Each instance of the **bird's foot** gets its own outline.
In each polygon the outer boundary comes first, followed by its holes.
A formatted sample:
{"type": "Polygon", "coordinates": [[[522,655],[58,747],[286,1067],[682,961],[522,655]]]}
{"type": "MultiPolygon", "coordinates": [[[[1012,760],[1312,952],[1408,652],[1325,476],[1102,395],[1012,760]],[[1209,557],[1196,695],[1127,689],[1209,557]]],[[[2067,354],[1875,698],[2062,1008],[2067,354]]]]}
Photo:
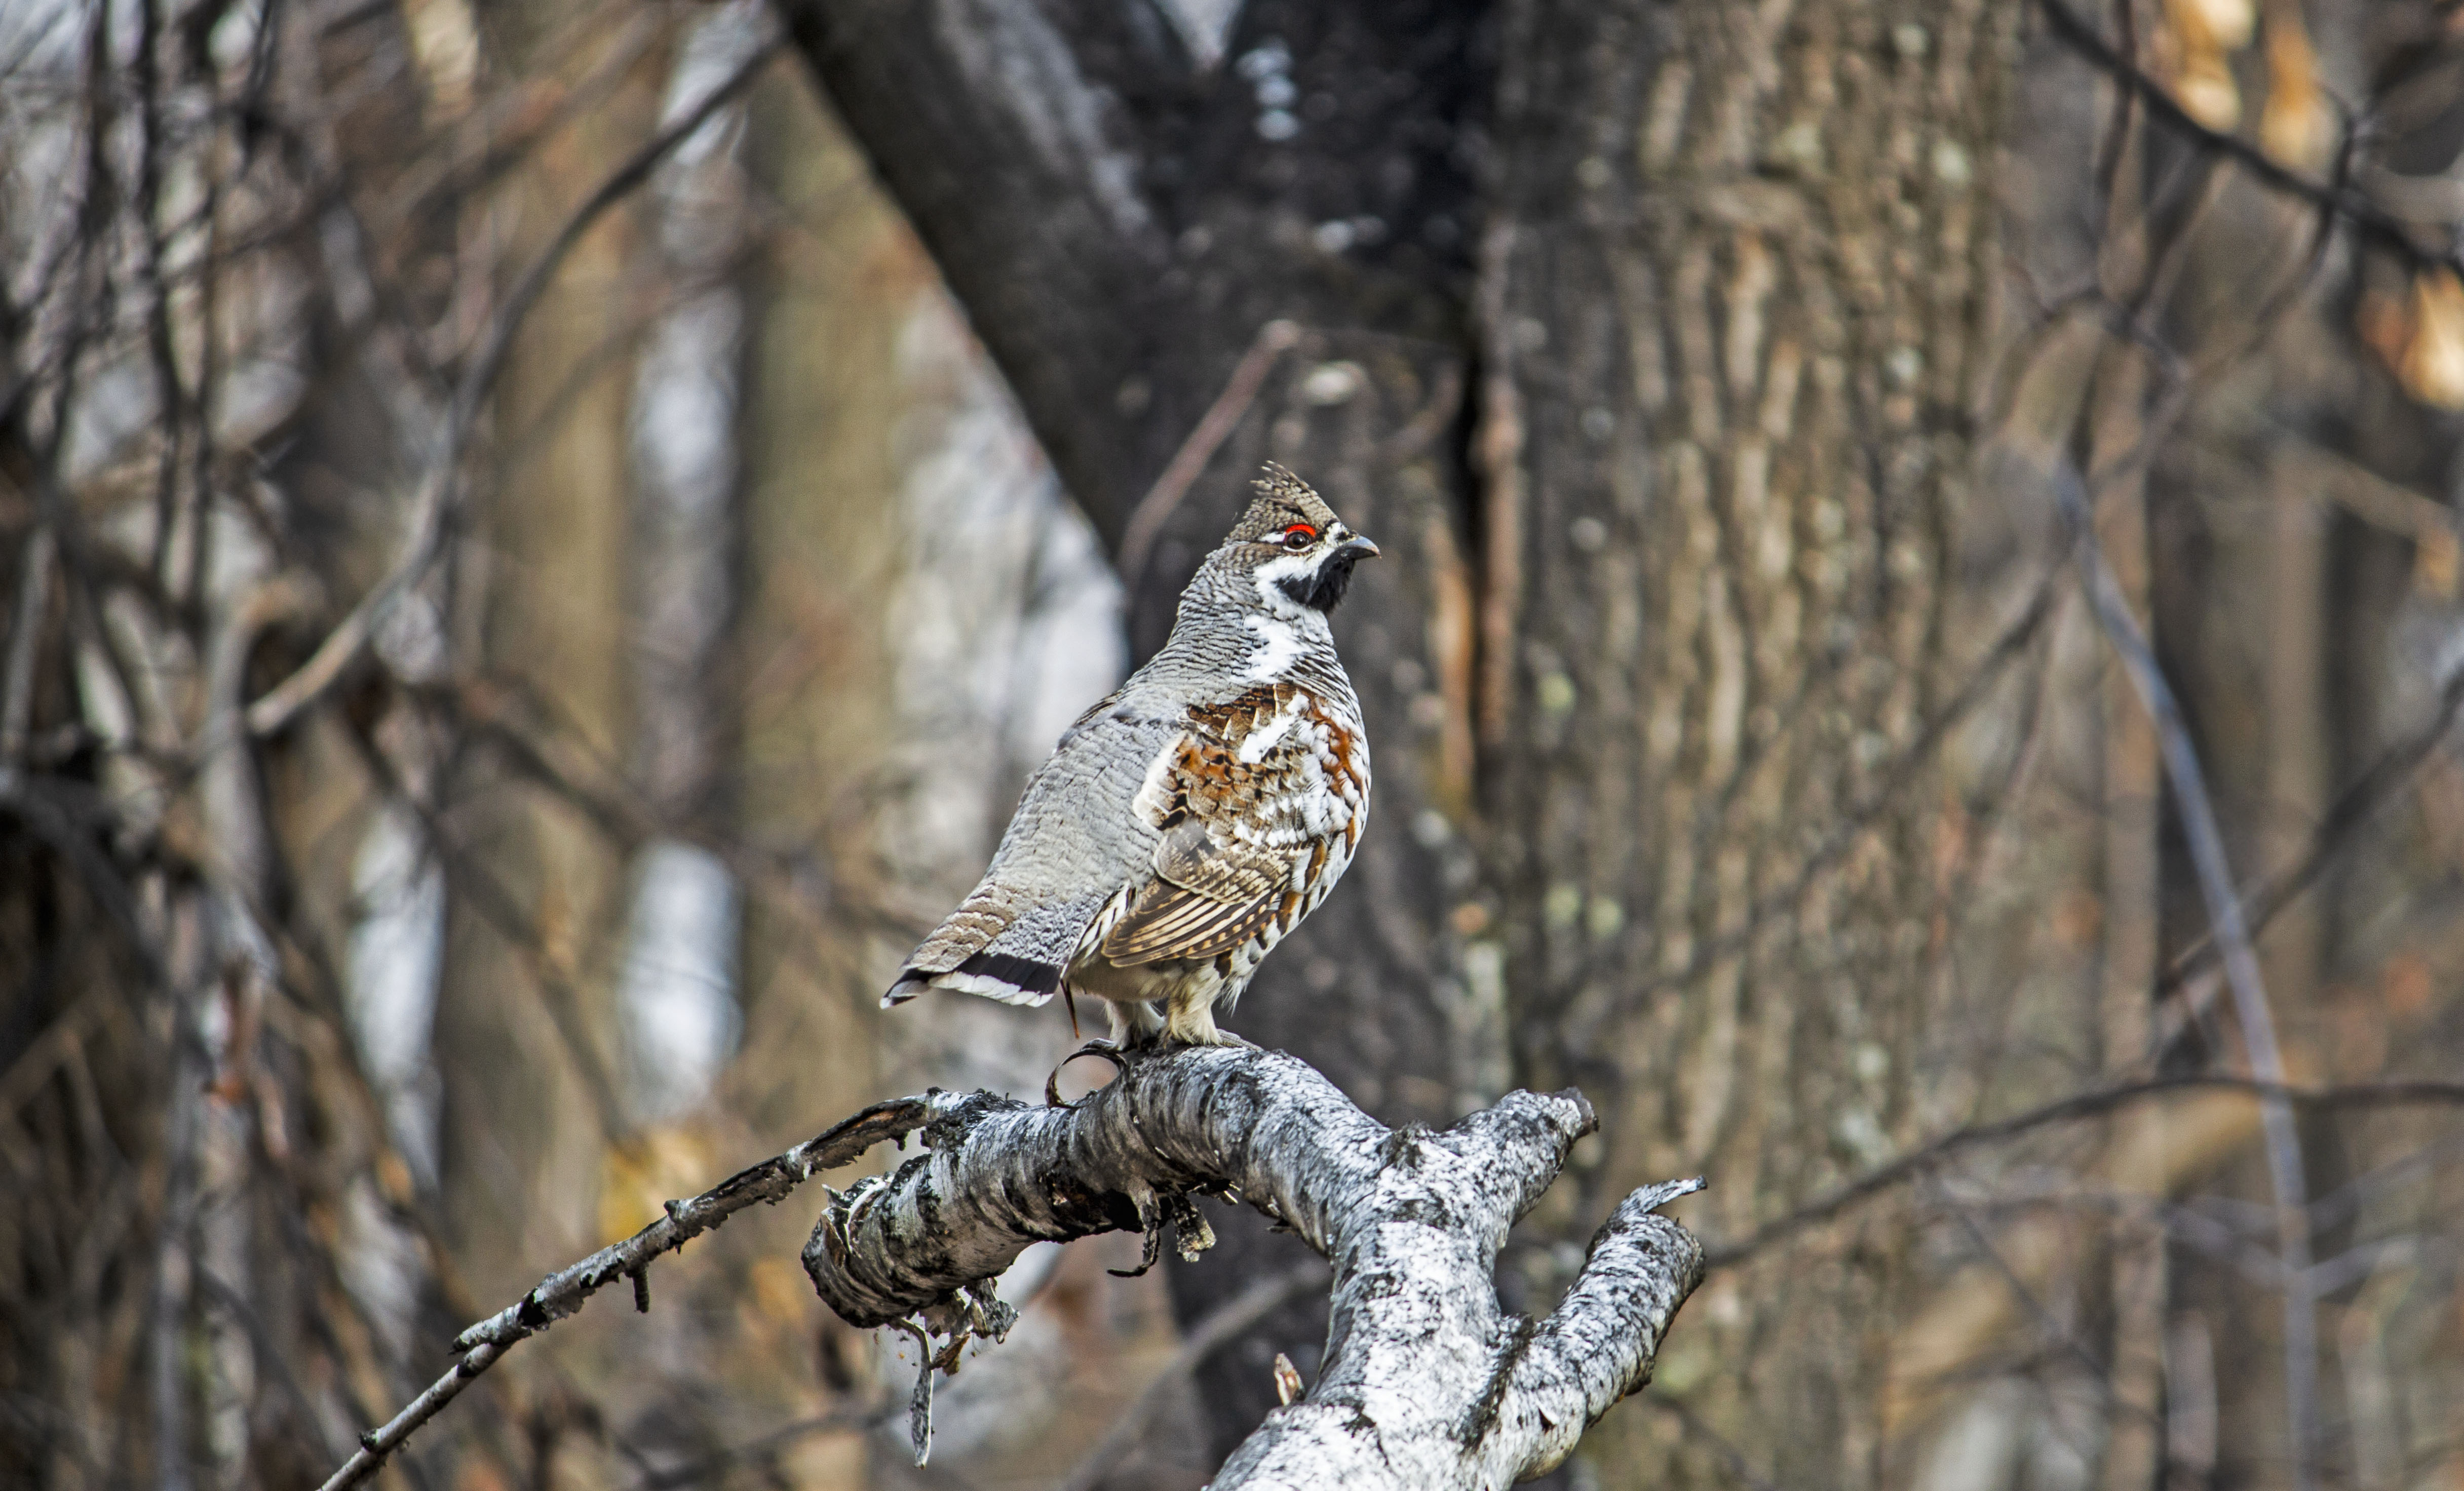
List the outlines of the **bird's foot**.
{"type": "Polygon", "coordinates": [[[1240,1048],[1253,1050],[1262,1049],[1253,1042],[1234,1033],[1222,1029],[1214,1022],[1210,1012],[1202,1010],[1182,1019],[1168,1020],[1161,1032],[1157,1043],[1166,1048],[1184,1046],[1240,1048]]]}
{"type": "Polygon", "coordinates": [[[1117,1073],[1126,1072],[1132,1052],[1131,1048],[1108,1040],[1097,1039],[1089,1041],[1067,1056],[1048,1074],[1045,1087],[1046,1107],[1066,1107],[1058,1093],[1058,1078],[1062,1069],[1071,1062],[1083,1057],[1095,1057],[1111,1063],[1117,1073]]]}

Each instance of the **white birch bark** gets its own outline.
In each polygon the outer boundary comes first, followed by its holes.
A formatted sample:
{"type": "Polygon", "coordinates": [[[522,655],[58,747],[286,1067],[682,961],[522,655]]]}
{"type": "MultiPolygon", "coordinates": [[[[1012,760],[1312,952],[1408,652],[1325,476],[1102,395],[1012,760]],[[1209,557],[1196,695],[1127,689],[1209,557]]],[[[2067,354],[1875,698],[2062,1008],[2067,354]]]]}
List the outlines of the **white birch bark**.
{"type": "Polygon", "coordinates": [[[1700,1186],[1684,1180],[1636,1191],[1594,1239],[1586,1265],[1555,1312],[1537,1322],[1503,1312],[1493,1285],[1494,1260],[1510,1225],[1545,1193],[1595,1115],[1578,1093],[1513,1093],[1443,1131],[1376,1124],[1305,1063],[1255,1049],[1209,1048],[1134,1058],[1112,1083],[1069,1107],[1033,1107],[985,1094],[937,1095],[924,1153],[835,1197],[803,1252],[820,1296],[852,1325],[893,1324],[947,1339],[932,1356],[948,1368],[971,1337],[998,1338],[1008,1315],[988,1285],[1028,1243],[1126,1228],[1144,1231],[1151,1260],[1169,1220],[1186,1256],[1212,1240],[1193,1200],[1200,1194],[1233,1194],[1299,1235],[1335,1265],[1331,1330],[1321,1378],[1301,1399],[1275,1411],[1223,1466],[1215,1487],[1472,1488],[1500,1487],[1557,1465],[1591,1423],[1647,1380],[1661,1338],[1703,1269],[1696,1239],[1654,1209],[1700,1186]]]}

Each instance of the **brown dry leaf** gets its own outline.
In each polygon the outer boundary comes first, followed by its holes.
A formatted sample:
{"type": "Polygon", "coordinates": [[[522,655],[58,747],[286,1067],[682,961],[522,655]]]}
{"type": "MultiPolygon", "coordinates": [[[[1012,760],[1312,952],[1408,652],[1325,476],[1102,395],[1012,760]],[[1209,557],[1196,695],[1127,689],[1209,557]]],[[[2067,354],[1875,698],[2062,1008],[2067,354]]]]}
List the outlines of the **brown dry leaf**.
{"type": "Polygon", "coordinates": [[[2394,368],[2406,391],[2417,401],[2446,410],[2464,410],[2464,282],[2451,270],[2416,276],[2409,311],[2407,334],[2394,368]]]}
{"type": "Polygon", "coordinates": [[[561,884],[552,880],[543,888],[536,916],[536,933],[541,958],[550,976],[562,982],[572,982],[581,965],[580,934],[574,910],[561,884]]]}
{"type": "Polygon", "coordinates": [[[744,1277],[748,1287],[739,1291],[736,1308],[747,1345],[784,1360],[790,1354],[801,1354],[806,1341],[816,1298],[796,1258],[771,1254],[753,1261],[744,1277]]]}
{"type": "Polygon", "coordinates": [[[2391,367],[2399,363],[2409,337],[2409,315],[2405,301],[2382,289],[2365,290],[2356,312],[2356,328],[2360,339],[2391,367]]]}
{"type": "Polygon", "coordinates": [[[2267,21],[2265,46],[2269,82],[2259,127],[2260,144],[2273,158],[2297,167],[2318,167],[2327,161],[2334,148],[2336,123],[2317,77],[2317,56],[2301,21],[2298,5],[2278,3],[2271,7],[2267,21]]]}
{"type": "Polygon", "coordinates": [[[1304,1390],[1303,1381],[1297,1370],[1287,1354],[1278,1351],[1273,1361],[1273,1379],[1280,1404],[1287,1407],[1301,1396],[1304,1390]]]}
{"type": "Polygon", "coordinates": [[[2167,0],[2167,17],[2187,49],[2200,48],[2225,54],[2249,46],[2255,32],[2257,16],[2254,0],[2167,0]]]}
{"type": "Polygon", "coordinates": [[[2453,603],[2464,592],[2464,549],[2453,532],[2431,532],[2422,536],[2416,544],[2412,581],[2415,590],[2428,599],[2453,603]]]}
{"type": "Polygon", "coordinates": [[[2211,129],[2228,132],[2238,125],[2241,116],[2241,99],[2228,60],[2229,54],[2248,45],[2255,29],[2255,13],[2252,0],[2167,0],[2163,52],[2170,52],[2170,80],[2175,99],[2195,121],[2211,129]]]}
{"type": "Polygon", "coordinates": [[[2409,1023],[2419,1020],[2430,1011],[2435,990],[2435,976],[2428,959],[2417,951],[2406,950],[2388,958],[2380,973],[2380,994],[2389,1018],[2409,1023]]]}
{"type": "Polygon", "coordinates": [[[770,1256],[756,1260],[748,1269],[751,1306],[770,1318],[803,1321],[815,1298],[798,1262],[789,1257],[770,1256]]]}
{"type": "Polygon", "coordinates": [[[606,1153],[601,1189],[598,1220],[603,1245],[627,1238],[662,1216],[666,1199],[693,1196],[716,1179],[715,1160],[707,1136],[687,1126],[667,1126],[645,1130],[629,1144],[613,1147],[606,1153]]]}
{"type": "Polygon", "coordinates": [[[480,50],[474,18],[467,0],[411,0],[404,9],[412,53],[429,86],[430,96],[443,117],[457,118],[468,111],[473,99],[480,50]]]}
{"type": "Polygon", "coordinates": [[[2220,133],[2235,129],[2241,117],[2238,89],[2223,55],[2217,51],[2185,49],[2174,82],[2175,96],[2185,111],[2200,123],[2220,133]]]}
{"type": "Polygon", "coordinates": [[[493,1459],[483,1455],[473,1455],[463,1458],[456,1468],[452,1491],[514,1491],[515,1484],[493,1459]]]}

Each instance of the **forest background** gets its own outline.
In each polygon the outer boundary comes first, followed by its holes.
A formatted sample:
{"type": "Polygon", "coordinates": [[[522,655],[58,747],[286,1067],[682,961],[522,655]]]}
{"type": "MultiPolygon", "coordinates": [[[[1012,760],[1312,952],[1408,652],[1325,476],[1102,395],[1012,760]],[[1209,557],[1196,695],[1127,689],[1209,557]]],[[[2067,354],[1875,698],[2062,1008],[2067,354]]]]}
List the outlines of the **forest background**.
{"type": "MultiPolygon", "coordinates": [[[[1515,1086],[1581,1086],[1603,1121],[1500,1265],[1509,1301],[1546,1308],[1609,1205],[1646,1178],[1709,1176],[1677,1210],[1711,1256],[1647,1391],[1607,1417],[1558,1479],[1579,1487],[2464,1487],[2464,753],[2458,506],[2464,498],[2464,11],[2450,0],[927,0],[698,5],[604,0],[5,0],[0,54],[0,1481],[37,1487],[309,1487],[449,1362],[451,1335],[563,1263],[869,1102],[935,1085],[1033,1093],[1073,1042],[1065,1016],[954,998],[877,1011],[895,960],[974,879],[1026,774],[1070,719],[1161,641],[1179,586],[1269,457],[1302,471],[1383,549],[1335,623],[1378,756],[1364,857],[1229,1021],[1313,1063],[1381,1120],[1444,1123],[1515,1086]]],[[[1213,1254],[1128,1281],[1133,1237],[1032,1252],[1003,1283],[1023,1323],[944,1387],[933,1465],[905,1460],[897,1346],[837,1326],[795,1265],[812,1205],[749,1215],[666,1266],[648,1314],[605,1300],[506,1361],[388,1464],[387,1486],[1194,1487],[1273,1401],[1276,1352],[1314,1378],[1325,1313],[1292,1240],[1225,1209],[1213,1254]]]]}

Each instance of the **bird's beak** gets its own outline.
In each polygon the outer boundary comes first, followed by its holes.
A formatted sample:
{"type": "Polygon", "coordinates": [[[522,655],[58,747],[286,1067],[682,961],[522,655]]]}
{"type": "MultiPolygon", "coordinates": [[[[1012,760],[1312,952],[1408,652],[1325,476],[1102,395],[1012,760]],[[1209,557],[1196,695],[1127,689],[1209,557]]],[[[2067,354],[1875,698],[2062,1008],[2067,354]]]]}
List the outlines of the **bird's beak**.
{"type": "Polygon", "coordinates": [[[1377,545],[1364,536],[1353,535],[1341,542],[1335,551],[1336,555],[1345,555],[1355,559],[1379,557],[1381,551],[1377,545]]]}

